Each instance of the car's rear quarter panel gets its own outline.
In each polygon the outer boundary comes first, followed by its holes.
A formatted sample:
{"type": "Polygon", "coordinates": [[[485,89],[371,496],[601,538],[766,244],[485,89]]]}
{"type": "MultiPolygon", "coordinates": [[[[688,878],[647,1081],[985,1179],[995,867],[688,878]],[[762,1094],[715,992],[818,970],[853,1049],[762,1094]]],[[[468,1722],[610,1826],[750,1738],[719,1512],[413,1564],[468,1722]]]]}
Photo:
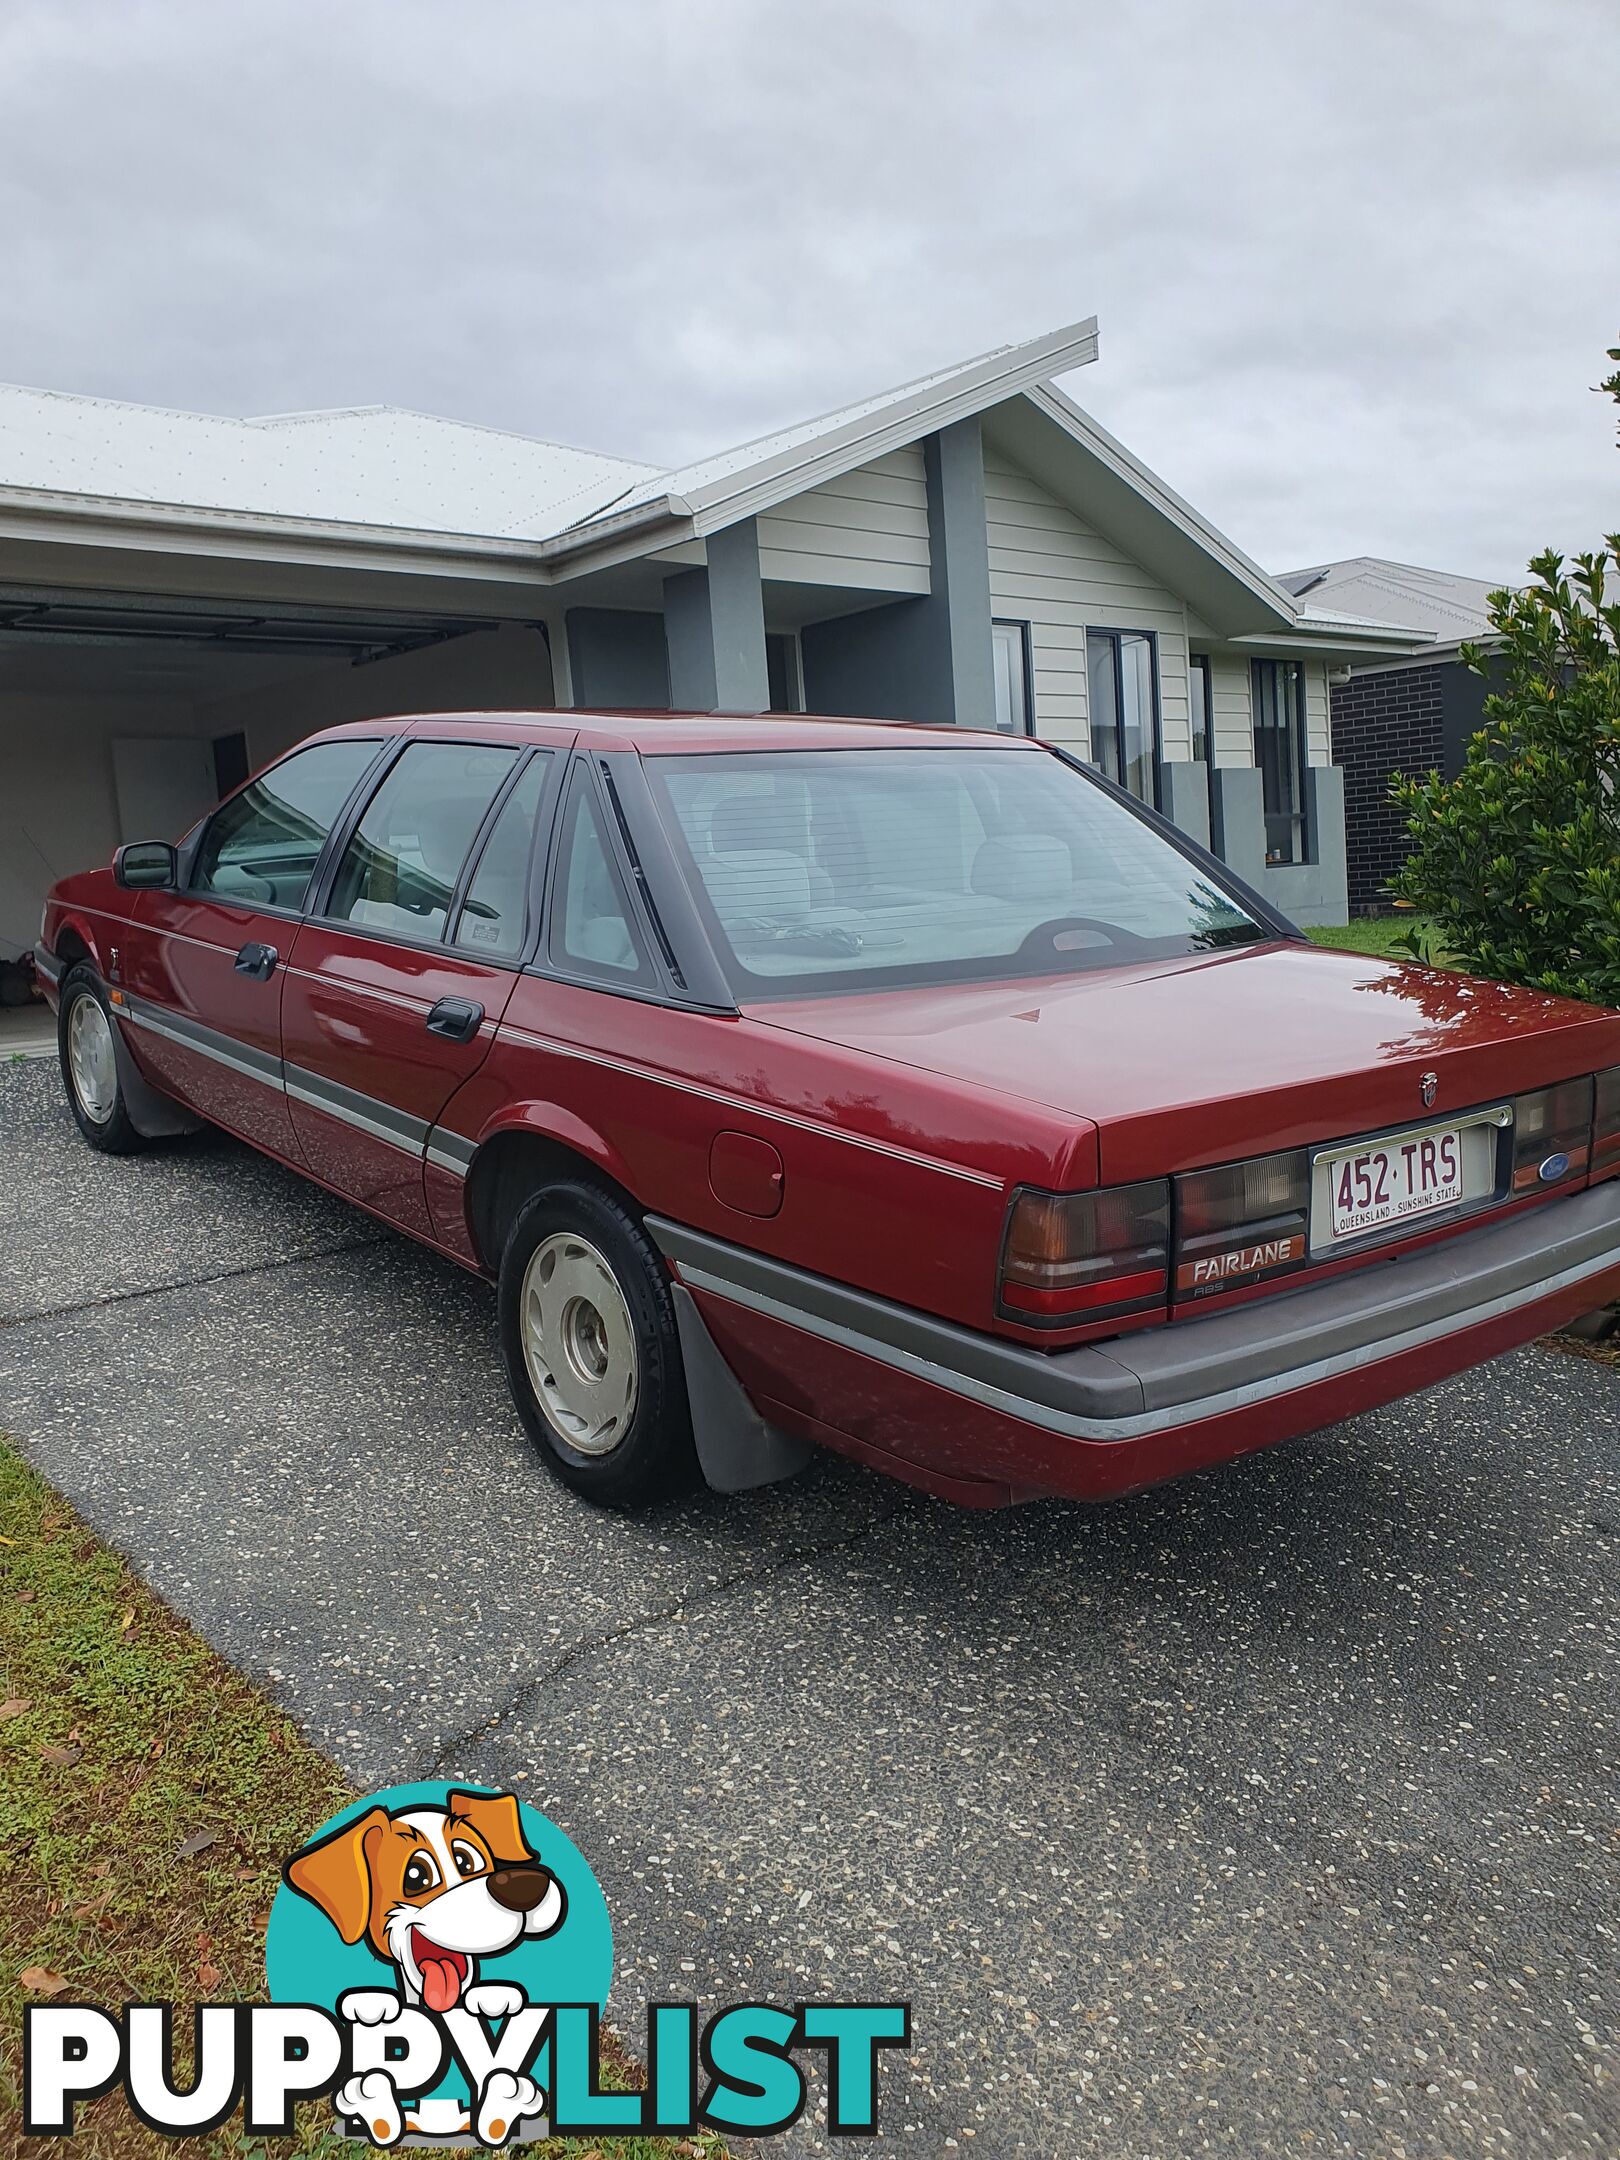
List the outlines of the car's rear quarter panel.
{"type": "MultiPolygon", "coordinates": [[[[502,1130],[531,1131],[585,1153],[647,1209],[785,1261],[974,1327],[992,1326],[995,1272],[1009,1188],[1024,1182],[1083,1186],[1096,1180],[1095,1131],[1087,1122],[739,1019],[676,1010],[528,976],[520,978],[489,1059],[447,1106],[440,1124],[467,1139],[483,1143],[502,1130]],[[783,1167],[781,1210],[768,1218],[728,1205],[711,1184],[711,1150],[720,1133],[749,1134],[777,1152],[783,1167]]],[[[436,1216],[460,1208],[459,1182],[429,1165],[436,1216]]]]}

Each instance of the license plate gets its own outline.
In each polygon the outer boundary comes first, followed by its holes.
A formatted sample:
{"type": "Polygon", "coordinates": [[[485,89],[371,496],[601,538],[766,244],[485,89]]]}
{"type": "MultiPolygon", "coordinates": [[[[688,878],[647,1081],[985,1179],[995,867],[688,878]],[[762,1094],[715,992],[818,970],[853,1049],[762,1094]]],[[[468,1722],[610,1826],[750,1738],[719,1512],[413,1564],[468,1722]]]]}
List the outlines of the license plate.
{"type": "Polygon", "coordinates": [[[1313,1163],[1312,1249],[1358,1239],[1378,1230],[1488,1199],[1497,1185],[1497,1133],[1512,1114],[1499,1107],[1450,1124],[1400,1132],[1319,1153],[1313,1163]]]}

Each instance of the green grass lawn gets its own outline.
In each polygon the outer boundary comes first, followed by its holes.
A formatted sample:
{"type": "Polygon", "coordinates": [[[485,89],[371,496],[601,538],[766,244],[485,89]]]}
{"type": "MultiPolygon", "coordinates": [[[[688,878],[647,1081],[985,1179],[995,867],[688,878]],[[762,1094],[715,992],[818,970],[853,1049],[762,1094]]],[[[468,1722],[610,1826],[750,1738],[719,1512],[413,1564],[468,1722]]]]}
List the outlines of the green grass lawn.
{"type": "Polygon", "coordinates": [[[1381,918],[1367,918],[1343,925],[1310,927],[1306,933],[1310,939],[1322,945],[1364,954],[1402,959],[1410,956],[1398,948],[1400,942],[1424,919],[1413,913],[1381,918]]]}
{"type": "MultiPolygon", "coordinates": [[[[263,1999],[263,1937],[282,1859],[353,1795],[334,1766],[302,1740],[295,1727],[179,1620],[0,1439],[0,2033],[0,2153],[22,2112],[18,2080],[22,2002],[59,1995],[115,2008],[127,2001],[173,2001],[177,2036],[188,2032],[194,2002],[263,1999]]],[[[76,2160],[155,2160],[178,2149],[140,2124],[114,2095],[81,2110],[72,2146],[76,2160]]],[[[645,2138],[549,2141],[520,2149],[534,2160],[671,2160],[678,2155],[724,2160],[721,2146],[706,2136],[690,2142],[645,2138]]],[[[371,2149],[331,2139],[318,2107],[306,2108],[303,2135],[275,2148],[357,2156],[371,2149]]],[[[261,2153],[232,2124],[184,2144],[187,2155],[261,2153]]],[[[608,2084],[639,2078],[623,2056],[603,2065],[608,2084]]]]}

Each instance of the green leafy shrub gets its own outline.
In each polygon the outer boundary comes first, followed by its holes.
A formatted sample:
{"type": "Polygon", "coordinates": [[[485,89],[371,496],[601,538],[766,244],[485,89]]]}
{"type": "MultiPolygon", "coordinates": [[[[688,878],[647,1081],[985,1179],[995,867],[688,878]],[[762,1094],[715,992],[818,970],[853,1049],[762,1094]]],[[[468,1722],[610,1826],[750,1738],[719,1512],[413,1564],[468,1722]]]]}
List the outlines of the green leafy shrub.
{"type": "MultiPolygon", "coordinates": [[[[1391,888],[1429,917],[1429,936],[1456,964],[1489,976],[1620,1007],[1620,608],[1609,594],[1620,586],[1619,533],[1597,552],[1578,555],[1570,567],[1552,550],[1532,560],[1530,585],[1490,596],[1493,647],[1464,646],[1463,657],[1476,671],[1498,679],[1458,777],[1396,777],[1391,794],[1406,815],[1414,852],[1391,888]]],[[[1620,373],[1601,386],[1620,399],[1620,373]]]]}

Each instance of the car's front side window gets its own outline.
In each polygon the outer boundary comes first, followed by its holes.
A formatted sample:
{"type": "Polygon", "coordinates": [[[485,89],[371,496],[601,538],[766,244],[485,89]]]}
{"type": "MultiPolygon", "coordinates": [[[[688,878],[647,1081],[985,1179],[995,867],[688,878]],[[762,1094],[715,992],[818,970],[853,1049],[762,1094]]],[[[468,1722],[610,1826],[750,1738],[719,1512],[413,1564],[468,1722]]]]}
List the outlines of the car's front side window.
{"type": "Polygon", "coordinates": [[[379,785],[341,856],[325,912],[326,918],[417,940],[443,940],[453,899],[474,838],[519,753],[513,746],[420,741],[410,743],[379,785]]]}
{"type": "Polygon", "coordinates": [[[299,908],[330,830],[379,747],[377,739],[343,738],[298,750],[252,782],[220,807],[206,828],[191,878],[192,889],[249,907],[299,908]]]}

